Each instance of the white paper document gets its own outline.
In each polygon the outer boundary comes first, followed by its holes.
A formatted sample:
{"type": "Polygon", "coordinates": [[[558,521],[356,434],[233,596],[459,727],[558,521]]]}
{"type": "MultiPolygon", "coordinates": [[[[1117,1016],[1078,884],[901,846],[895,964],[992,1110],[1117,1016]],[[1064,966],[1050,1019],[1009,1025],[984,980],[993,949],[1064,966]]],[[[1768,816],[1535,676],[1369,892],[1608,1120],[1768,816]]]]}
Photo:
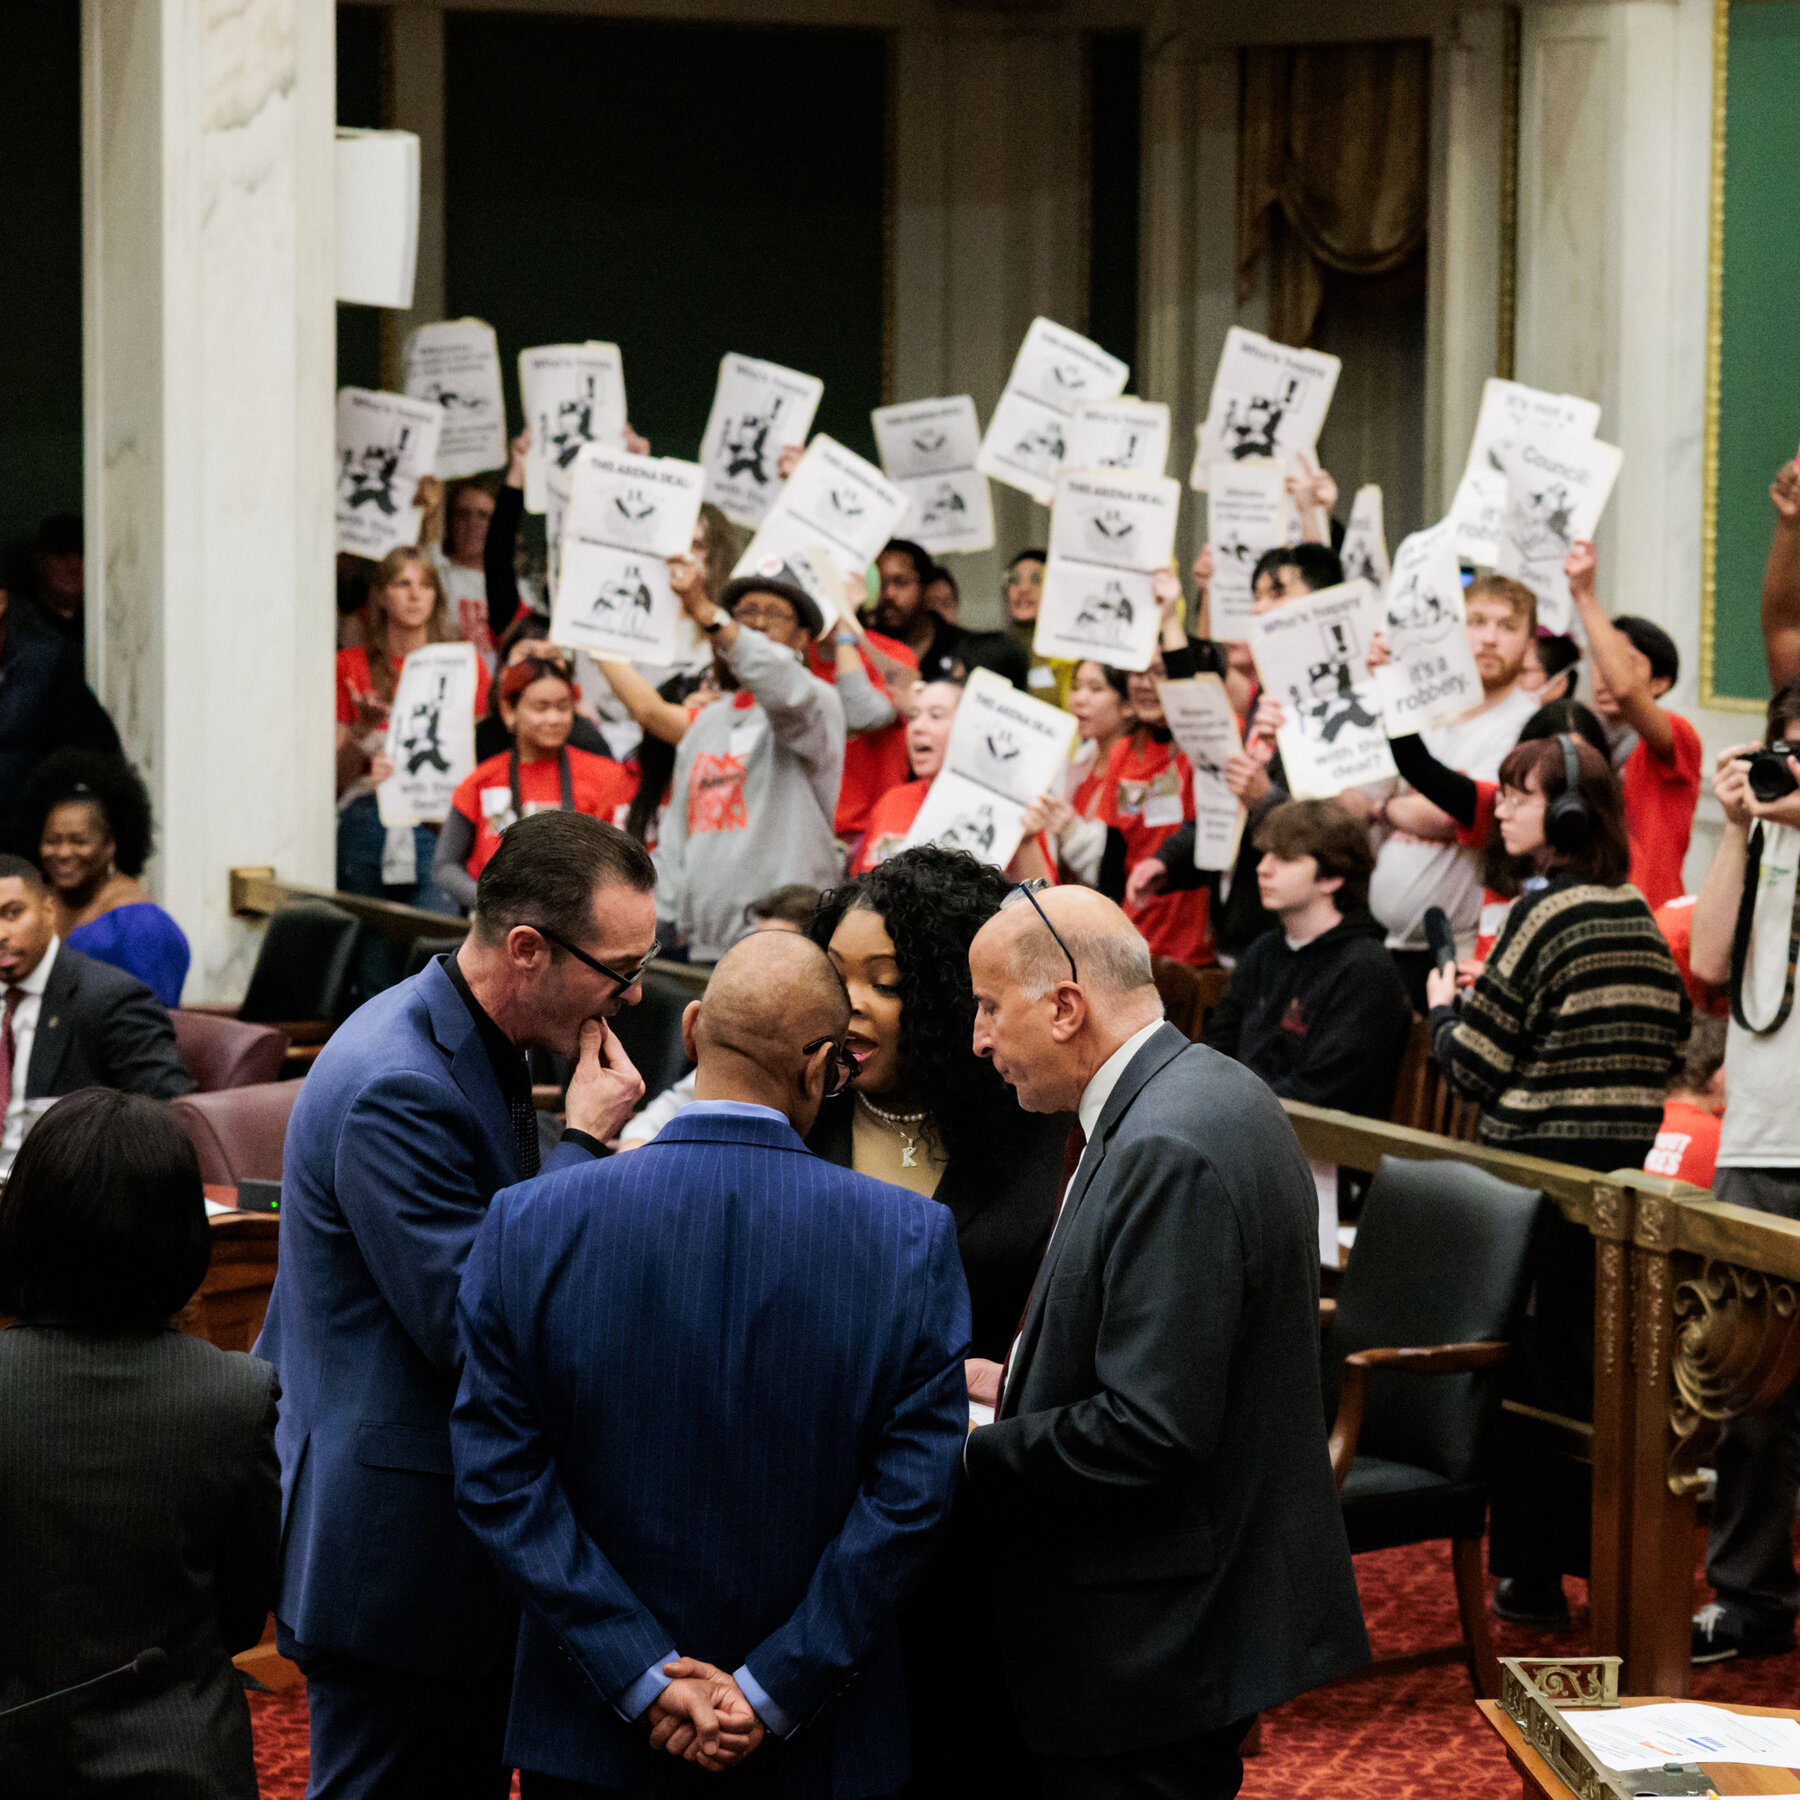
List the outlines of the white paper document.
{"type": "Polygon", "coordinates": [[[402,130],[337,127],[334,147],[336,249],[335,296],[340,301],[397,309],[411,308],[414,296],[420,204],[421,145],[417,134],[402,130]]]}
{"type": "Polygon", "coordinates": [[[1215,378],[1205,420],[1198,429],[1190,486],[1205,489],[1212,466],[1220,461],[1272,456],[1287,466],[1298,452],[1314,453],[1330,405],[1341,366],[1340,359],[1321,352],[1284,345],[1235,325],[1228,331],[1215,378]]]}
{"type": "Polygon", "coordinates": [[[1172,478],[1064,470],[1057,479],[1042,600],[1034,635],[1035,653],[1051,659],[1095,659],[1123,670],[1145,670],[1152,660],[1159,628],[1159,610],[1151,590],[1154,573],[1169,566],[1180,501],[1180,485],[1172,478]]]}
{"type": "Polygon", "coordinates": [[[1077,412],[1084,406],[1119,397],[1129,377],[1129,366],[1084,337],[1040,315],[1028,329],[981,444],[976,466],[984,473],[1028,494],[1046,506],[1054,499],[1057,473],[1066,463],[1069,435],[1077,412]]]}
{"type": "Polygon", "coordinates": [[[421,479],[433,473],[443,415],[437,404],[374,390],[347,388],[338,391],[336,411],[336,550],[376,560],[395,548],[417,543],[423,513],[415,501],[421,479]]]}
{"type": "Polygon", "coordinates": [[[403,388],[408,396],[438,404],[443,414],[435,472],[443,480],[457,480],[506,465],[508,459],[505,410],[497,340],[493,327],[480,319],[466,318],[422,325],[413,334],[406,347],[403,388]]]}
{"type": "Polygon", "coordinates": [[[973,398],[963,395],[873,409],[871,417],[882,470],[907,496],[910,504],[899,531],[935,556],[989,549],[995,540],[992,505],[986,477],[975,466],[982,438],[973,398]]]}
{"type": "Polygon", "coordinates": [[[1566,633],[1570,626],[1572,599],[1562,565],[1574,540],[1592,538],[1622,464],[1622,451],[1604,442],[1540,433],[1512,444],[1500,454],[1507,481],[1507,503],[1500,530],[1496,572],[1519,580],[1538,596],[1538,623],[1551,632],[1566,633]]]}
{"type": "MultiPolygon", "coordinates": [[[[882,546],[891,538],[909,503],[906,493],[869,462],[822,433],[813,438],[734,570],[734,575],[748,574],[774,561],[792,562],[797,555],[821,549],[845,578],[861,577],[882,546]]],[[[842,582],[825,612],[828,619],[843,610],[842,582]]]]}
{"type": "Polygon", "coordinates": [[[681,609],[669,579],[667,558],[688,553],[701,500],[705,472],[695,463],[585,445],[574,460],[562,527],[552,631],[556,643],[612,659],[667,665],[675,660],[681,609]]]}
{"type": "Polygon", "coordinates": [[[1367,484],[1357,490],[1353,500],[1351,517],[1339,552],[1346,580],[1365,579],[1380,587],[1387,582],[1391,570],[1384,529],[1382,488],[1375,484],[1367,484]]]}
{"type": "Polygon", "coordinates": [[[1590,440],[1598,428],[1601,410],[1597,403],[1569,395],[1552,393],[1491,377],[1484,384],[1482,400],[1464,471],[1451,507],[1458,555],[1470,563],[1491,568],[1498,559],[1500,530],[1508,497],[1502,454],[1511,443],[1543,432],[1590,440]]]}
{"type": "Polygon", "coordinates": [[[1287,542],[1288,510],[1283,464],[1266,457],[1234,463],[1227,461],[1215,465],[1208,479],[1208,527],[1214,565],[1213,583],[1209,591],[1210,633],[1215,640],[1234,642],[1246,640],[1252,612],[1254,567],[1265,553],[1287,542]]]}
{"type": "Polygon", "coordinates": [[[1387,734],[1397,737],[1462,716],[1481,704],[1484,692],[1467,633],[1460,567],[1454,545],[1455,521],[1449,517],[1435,526],[1407,537],[1399,548],[1383,602],[1383,630],[1394,660],[1375,671],[1387,734]]]}
{"type": "Polygon", "coordinates": [[[441,822],[447,815],[454,790],[474,769],[474,706],[478,680],[475,647],[467,642],[429,644],[409,653],[402,664],[389,719],[386,752],[394,767],[394,774],[377,789],[378,809],[383,826],[441,822]]]}
{"type": "Polygon", "coordinates": [[[1381,620],[1380,598],[1371,584],[1359,580],[1289,601],[1253,619],[1249,639],[1263,686],[1285,709],[1277,737],[1291,793],[1295,798],[1329,798],[1353,786],[1394,777],[1396,772],[1382,725],[1379,698],[1366,664],[1370,636],[1381,620]]]}
{"type": "Polygon", "coordinates": [[[1122,396],[1117,399],[1085,405],[1076,410],[1067,433],[1064,466],[1071,469],[1102,469],[1160,476],[1165,475],[1170,434],[1169,408],[1161,402],[1150,402],[1131,396],[1122,396]]]}
{"type": "Polygon", "coordinates": [[[904,846],[928,843],[967,850],[981,860],[1002,868],[1011,860],[1022,837],[1024,811],[1041,794],[1055,790],[1072,748],[1076,726],[1072,715],[1020,692],[1001,676],[980,668],[970,675],[957,711],[941,772],[934,780],[904,846]]]}
{"type": "Polygon", "coordinates": [[[546,511],[546,471],[551,467],[569,468],[584,443],[622,447],[627,413],[621,353],[617,345],[592,340],[585,343],[535,347],[519,353],[519,376],[522,405],[531,440],[525,467],[525,509],[536,514],[546,511]]]}
{"type": "Polygon", "coordinates": [[[1169,731],[1191,767],[1195,821],[1194,864],[1200,870],[1221,871],[1234,867],[1244,822],[1244,810],[1224,781],[1226,761],[1241,750],[1241,734],[1221,677],[1208,673],[1185,680],[1157,684],[1169,731]]]}
{"type": "Polygon", "coordinates": [[[722,358],[712,406],[702,440],[699,459],[706,471],[706,499],[719,507],[736,525],[760,527],[781,485],[778,471],[782,450],[805,443],[824,387],[819,379],[776,364],[733,353],[722,358]]]}
{"type": "Polygon", "coordinates": [[[1744,1714],[1697,1702],[1673,1701],[1634,1707],[1559,1710],[1562,1725],[1584,1742],[1597,1759],[1610,1768],[1621,1771],[1654,1767],[1667,1762],[1692,1763],[1728,1762],[1780,1768],[1800,1767],[1800,1723],[1792,1719],[1744,1714]]]}

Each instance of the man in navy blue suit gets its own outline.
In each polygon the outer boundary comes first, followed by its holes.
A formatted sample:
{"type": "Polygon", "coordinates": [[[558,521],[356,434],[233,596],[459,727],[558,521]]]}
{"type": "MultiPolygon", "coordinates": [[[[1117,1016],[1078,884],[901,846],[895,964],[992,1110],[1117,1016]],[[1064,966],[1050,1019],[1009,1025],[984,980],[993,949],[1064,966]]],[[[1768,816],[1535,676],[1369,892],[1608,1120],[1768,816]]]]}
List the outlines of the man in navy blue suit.
{"type": "Polygon", "coordinates": [[[451,1429],[462,1515],[524,1604],[507,1747],[532,1796],[633,1795],[707,1785],[698,1771],[731,1768],[735,1794],[849,1800],[892,1793],[909,1770],[906,1713],[895,1618],[945,1524],[969,1418],[963,1365],[971,1315],[950,1212],[931,1200],[815,1159],[801,1142],[825,1094],[842,1086],[849,1000],[824,953],[799,935],[758,934],[732,949],[682,1023],[696,1070],[696,1100],[634,1155],[546,1175],[497,1196],[470,1255],[459,1302],[466,1362],[451,1429]]]}
{"type": "Polygon", "coordinates": [[[311,1748],[308,1794],[318,1800],[458,1800],[506,1793],[502,1748],[517,1610],[454,1510],[449,1418],[461,1367],[454,1307],[463,1265],[495,1191],[538,1172],[539,1142],[524,1048],[538,1045],[576,1058],[563,1137],[546,1161],[553,1170],[589,1163],[629,1113],[643,1084],[604,1020],[637,996],[638,974],[655,949],[654,871],[641,845],[610,826],[580,814],[546,811],[511,826],[480,878],[471,935],[458,951],[364,1005],[328,1042],[306,1080],[286,1134],[278,1273],[257,1351],[279,1369],[282,1391],[277,1439],[283,1482],[283,1561],[277,1610],[278,1644],[307,1674],[311,1748]]]}

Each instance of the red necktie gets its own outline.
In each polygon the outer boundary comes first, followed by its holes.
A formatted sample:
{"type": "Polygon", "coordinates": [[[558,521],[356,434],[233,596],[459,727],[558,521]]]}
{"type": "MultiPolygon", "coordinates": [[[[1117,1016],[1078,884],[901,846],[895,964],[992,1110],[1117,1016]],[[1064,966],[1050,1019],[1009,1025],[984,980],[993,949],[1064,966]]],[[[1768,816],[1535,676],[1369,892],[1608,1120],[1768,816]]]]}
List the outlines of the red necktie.
{"type": "Polygon", "coordinates": [[[14,1017],[18,1005],[24,996],[24,990],[17,986],[8,986],[5,991],[3,1011],[0,1011],[0,1115],[10,1106],[15,1052],[14,1017]]]}
{"type": "Polygon", "coordinates": [[[1062,1178],[1059,1194],[1065,1199],[1070,1184],[1078,1167],[1087,1142],[1085,1132],[1078,1120],[1070,1128],[1065,1144],[1062,1178]]]}

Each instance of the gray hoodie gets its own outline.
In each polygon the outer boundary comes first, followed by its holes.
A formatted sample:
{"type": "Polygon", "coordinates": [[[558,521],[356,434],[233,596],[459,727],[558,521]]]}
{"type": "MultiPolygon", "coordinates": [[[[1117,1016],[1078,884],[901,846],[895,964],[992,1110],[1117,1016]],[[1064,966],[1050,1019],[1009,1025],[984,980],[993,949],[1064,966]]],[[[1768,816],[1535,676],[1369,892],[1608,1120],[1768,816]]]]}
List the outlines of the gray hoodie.
{"type": "Polygon", "coordinates": [[[800,881],[824,888],[839,879],[842,859],[832,830],[846,743],[845,706],[832,686],[809,673],[796,654],[750,628],[740,628],[727,660],[740,689],[708,705],[692,720],[677,749],[669,805],[662,821],[657,851],[659,916],[673,920],[697,961],[714,961],[745,933],[744,907],[777,886],[800,881]]]}

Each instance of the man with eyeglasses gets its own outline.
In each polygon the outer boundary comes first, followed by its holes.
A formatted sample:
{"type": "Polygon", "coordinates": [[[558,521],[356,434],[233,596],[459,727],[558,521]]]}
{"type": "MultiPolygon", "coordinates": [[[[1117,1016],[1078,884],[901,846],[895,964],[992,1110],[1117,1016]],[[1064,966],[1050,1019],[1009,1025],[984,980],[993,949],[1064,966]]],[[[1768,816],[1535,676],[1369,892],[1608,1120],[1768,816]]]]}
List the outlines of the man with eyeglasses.
{"type": "Polygon", "coordinates": [[[969,1363],[970,1397],[997,1413],[970,1433],[964,1463],[991,1551],[1002,1661],[1046,1794],[1078,1800],[1134,1795],[1229,1800],[1242,1782],[1241,1742],[1255,1714],[1368,1661],[1369,1652],[1327,1453],[1317,1354],[1317,1201],[1309,1165],[1279,1104],[1259,1077],[1165,1023],[1145,941],[1117,905],[1092,890],[1020,888],[972,940],[969,958],[976,1011],[973,1039],[1031,1112],[1075,1111],[1061,1210],[1006,1364],[969,1363]]]}
{"type": "Polygon", "coordinates": [[[644,1085],[606,1021],[640,996],[639,975],[656,950],[655,871],[641,845],[591,816],[554,810],[524,817],[509,829],[478,878],[471,934],[460,948],[365,1004],[331,1037],[302,1086],[286,1137],[278,1272],[257,1352],[276,1366],[283,1388],[277,1436],[283,1483],[283,1561],[276,1610],[278,1643],[307,1676],[311,1745],[309,1792],[390,1800],[489,1800],[508,1791],[502,1750],[518,1610],[454,1510],[448,1421],[462,1362],[454,1307],[463,1264],[495,1192],[540,1172],[589,1163],[630,1113],[644,1085]],[[539,1046],[574,1060],[561,1141],[543,1159],[525,1050],[539,1046]]]}
{"type": "Polygon", "coordinates": [[[592,1796],[684,1791],[670,1756],[715,1773],[753,1756],[756,1795],[892,1794],[907,1778],[908,1737],[896,1618],[947,1520],[968,1413],[963,1379],[971,1316],[951,1212],[934,1201],[815,1158],[802,1142],[824,1098],[848,1082],[849,998],[826,954],[799,933],[760,933],[732,948],[682,1022],[697,1098],[636,1154],[547,1174],[497,1197],[470,1253],[459,1307],[467,1358],[450,1430],[461,1513],[525,1606],[507,1741],[529,1793],[592,1796]]]}
{"type": "Polygon", "coordinates": [[[756,571],[730,582],[715,606],[700,581],[676,581],[684,609],[711,640],[723,698],[695,715],[680,740],[657,850],[662,917],[673,920],[694,961],[713,962],[745,933],[745,906],[783,882],[830,887],[842,874],[833,825],[844,765],[847,729],[844,699],[805,665],[806,651],[825,628],[822,610],[794,567],[772,558],[756,571]]]}

